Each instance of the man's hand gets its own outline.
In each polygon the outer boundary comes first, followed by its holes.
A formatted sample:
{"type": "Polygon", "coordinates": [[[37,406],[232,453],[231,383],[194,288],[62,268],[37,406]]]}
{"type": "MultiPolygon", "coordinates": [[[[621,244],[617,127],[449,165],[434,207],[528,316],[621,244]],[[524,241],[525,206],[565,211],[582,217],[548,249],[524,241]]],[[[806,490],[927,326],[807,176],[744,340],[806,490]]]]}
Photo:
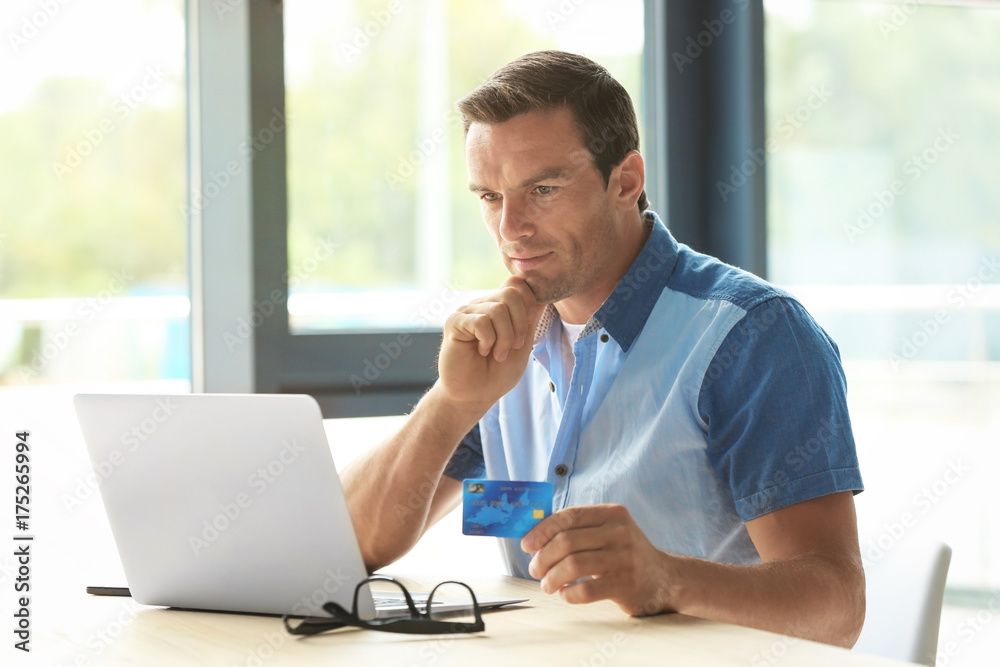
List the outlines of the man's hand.
{"type": "Polygon", "coordinates": [[[559,592],[564,601],[575,604],[607,599],[614,601],[625,612],[632,615],[652,614],[670,610],[668,602],[669,591],[661,589],[660,582],[671,581],[666,572],[671,556],[656,549],[645,536],[623,505],[597,505],[572,507],[553,513],[525,535],[521,543],[523,551],[534,554],[529,566],[529,574],[541,580],[541,589],[547,593],[559,592]]]}
{"type": "Polygon", "coordinates": [[[485,410],[514,387],[524,373],[532,348],[535,327],[545,306],[537,302],[531,290],[523,279],[512,276],[506,280],[498,291],[462,306],[445,321],[439,362],[440,388],[450,400],[460,404],[473,405],[485,410]]]}
{"type": "Polygon", "coordinates": [[[674,611],[707,619],[739,624],[847,647],[854,646],[865,616],[865,581],[859,548],[852,491],[826,495],[786,507],[746,522],[747,531],[763,561],[755,565],[733,565],[658,551],[648,540],[623,506],[617,505],[580,506],[564,509],[541,521],[520,542],[524,552],[534,553],[528,573],[540,579],[543,592],[558,592],[569,603],[584,603],[609,598],[631,615],[674,611]]]}

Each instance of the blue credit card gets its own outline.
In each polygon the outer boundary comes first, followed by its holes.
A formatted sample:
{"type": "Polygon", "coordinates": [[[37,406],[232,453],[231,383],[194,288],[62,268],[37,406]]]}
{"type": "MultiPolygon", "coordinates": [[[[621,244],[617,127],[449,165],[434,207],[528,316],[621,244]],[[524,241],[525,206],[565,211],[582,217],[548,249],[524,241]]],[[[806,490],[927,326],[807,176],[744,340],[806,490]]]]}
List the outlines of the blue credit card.
{"type": "Polygon", "coordinates": [[[534,526],[552,513],[553,485],[549,482],[511,481],[480,479],[465,479],[463,483],[463,533],[467,535],[481,535],[511,538],[521,538],[534,526]]]}

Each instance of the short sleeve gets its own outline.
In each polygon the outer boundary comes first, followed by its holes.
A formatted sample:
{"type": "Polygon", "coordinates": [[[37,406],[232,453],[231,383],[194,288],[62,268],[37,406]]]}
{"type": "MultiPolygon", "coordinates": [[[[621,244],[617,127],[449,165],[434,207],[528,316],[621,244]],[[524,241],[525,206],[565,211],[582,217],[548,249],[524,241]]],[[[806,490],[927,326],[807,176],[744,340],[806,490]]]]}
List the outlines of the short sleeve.
{"type": "Polygon", "coordinates": [[[729,331],[709,364],[699,393],[698,412],[707,427],[708,455],[715,472],[731,490],[739,516],[746,521],[806,500],[841,491],[860,492],[863,488],[846,400],[846,382],[837,346],[796,300],[777,296],[754,307],[729,331]]]}
{"type": "Polygon", "coordinates": [[[477,424],[462,440],[446,466],[444,475],[457,480],[480,478],[485,477],[485,466],[479,425],[477,424]]]}

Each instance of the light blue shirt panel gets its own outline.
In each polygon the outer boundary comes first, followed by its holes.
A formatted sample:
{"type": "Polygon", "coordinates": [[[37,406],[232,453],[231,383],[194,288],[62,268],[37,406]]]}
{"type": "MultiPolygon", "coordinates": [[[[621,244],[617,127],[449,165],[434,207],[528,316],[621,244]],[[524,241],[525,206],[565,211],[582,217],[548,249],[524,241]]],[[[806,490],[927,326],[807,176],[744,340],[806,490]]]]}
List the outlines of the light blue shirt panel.
{"type": "MultiPolygon", "coordinates": [[[[741,520],[735,511],[731,493],[711,467],[697,407],[701,384],[709,364],[729,330],[744,316],[745,311],[726,301],[709,301],[666,289],[662,293],[643,330],[626,355],[613,339],[600,344],[601,329],[581,339],[573,346],[578,358],[570,392],[578,392],[581,385],[587,398],[576,424],[562,423],[564,433],[559,433],[562,412],[558,396],[564,395],[560,372],[550,373],[543,361],[554,361],[553,346],[559,344],[560,328],[555,324],[536,346],[537,361],[532,360],[523,380],[490,411],[498,417],[483,420],[482,441],[487,474],[490,479],[549,480],[555,485],[554,511],[569,506],[609,503],[624,504],[654,546],[671,552],[721,561],[747,563],[760,561],[741,520]],[[569,467],[568,475],[560,477],[553,470],[561,463],[569,467]],[[562,434],[564,455],[554,457],[562,434]],[[525,408],[530,409],[533,419],[524,420],[525,408]],[[549,381],[557,385],[555,394],[549,388],[549,381]]],[[[499,540],[508,569],[513,576],[528,577],[529,556],[521,551],[518,540],[499,540]]]]}

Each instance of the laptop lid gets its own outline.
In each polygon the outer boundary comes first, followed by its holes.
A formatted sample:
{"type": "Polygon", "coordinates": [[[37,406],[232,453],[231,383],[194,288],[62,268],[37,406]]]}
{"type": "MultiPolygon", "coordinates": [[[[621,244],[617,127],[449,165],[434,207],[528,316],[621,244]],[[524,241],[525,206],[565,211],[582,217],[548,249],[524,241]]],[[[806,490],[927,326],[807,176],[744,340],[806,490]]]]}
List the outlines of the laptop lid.
{"type": "MultiPolygon", "coordinates": [[[[320,409],[312,397],[301,395],[80,395],[73,400],[132,597],[140,603],[198,609],[305,615],[316,612],[329,599],[350,609],[355,585],[367,575],[323,427],[320,409]]],[[[359,611],[367,616],[375,614],[370,593],[359,600],[359,611]]]]}

